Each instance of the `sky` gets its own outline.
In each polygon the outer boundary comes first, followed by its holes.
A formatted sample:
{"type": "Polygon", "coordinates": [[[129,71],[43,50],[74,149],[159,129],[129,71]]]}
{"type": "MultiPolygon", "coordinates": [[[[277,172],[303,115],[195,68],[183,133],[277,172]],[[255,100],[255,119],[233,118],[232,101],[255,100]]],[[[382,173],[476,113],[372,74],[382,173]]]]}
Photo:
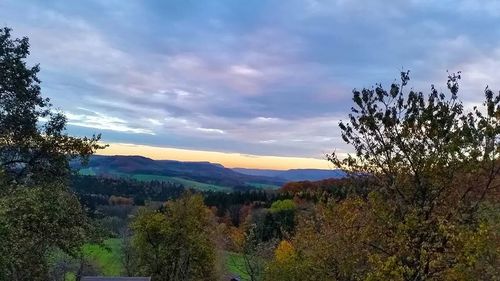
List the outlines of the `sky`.
{"type": "Polygon", "coordinates": [[[16,37],[28,36],[31,44],[30,64],[40,63],[43,95],[49,97],[56,108],[64,111],[68,119],[68,133],[80,136],[101,133],[103,142],[111,145],[100,154],[144,155],[152,158],[218,162],[229,167],[276,168],[331,168],[324,155],[335,151],[342,154],[352,151],[341,139],[338,121],[346,119],[351,107],[352,90],[381,83],[387,87],[398,78],[402,70],[411,70],[411,85],[415,90],[429,91],[431,83],[445,92],[447,72],[462,71],[460,99],[468,106],[480,103],[486,86],[498,91],[500,84],[497,73],[500,68],[500,1],[485,0],[479,1],[382,0],[360,1],[338,0],[213,0],[209,1],[183,0],[36,1],[0,0],[0,25],[11,27],[16,37]]]}

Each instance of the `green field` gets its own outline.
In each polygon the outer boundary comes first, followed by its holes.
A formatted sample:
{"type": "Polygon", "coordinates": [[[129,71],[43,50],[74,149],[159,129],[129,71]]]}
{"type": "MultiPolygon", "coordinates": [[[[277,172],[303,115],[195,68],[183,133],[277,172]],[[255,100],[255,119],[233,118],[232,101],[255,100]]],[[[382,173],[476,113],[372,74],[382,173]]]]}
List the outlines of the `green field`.
{"type": "Polygon", "coordinates": [[[158,175],[144,174],[133,174],[128,176],[134,179],[141,181],[150,181],[154,180],[168,182],[178,183],[184,185],[183,187],[196,189],[204,191],[212,190],[215,191],[230,191],[232,188],[212,184],[208,184],[195,181],[177,177],[171,177],[158,175]]]}
{"type": "Polygon", "coordinates": [[[104,246],[97,244],[85,244],[83,247],[83,252],[85,257],[89,260],[96,264],[101,270],[104,276],[120,276],[123,272],[121,239],[114,238],[112,239],[108,239],[103,242],[104,246]]]}
{"type": "MultiPolygon", "coordinates": [[[[104,276],[119,276],[123,275],[124,270],[122,262],[122,256],[121,239],[113,238],[105,240],[102,244],[92,244],[88,243],[82,246],[82,251],[87,263],[89,263],[93,266],[104,276]]],[[[51,255],[52,262],[55,262],[59,260],[65,260],[72,264],[73,271],[66,272],[65,281],[75,281],[76,270],[79,266],[79,260],[73,258],[59,250],[55,250],[51,255]]]]}
{"type": "Polygon", "coordinates": [[[278,189],[282,186],[269,184],[261,183],[252,182],[248,182],[245,184],[252,186],[256,188],[263,189],[278,189]]]}
{"type": "MultiPolygon", "coordinates": [[[[185,188],[191,188],[203,191],[229,191],[233,190],[229,187],[212,184],[209,184],[183,178],[149,174],[131,174],[113,171],[109,173],[115,175],[118,177],[127,178],[131,178],[140,181],[154,181],[152,180],[167,182],[182,184],[185,188]]],[[[79,170],[79,174],[84,175],[88,175],[93,176],[97,175],[96,171],[91,168],[84,168],[79,170]]]]}
{"type": "Polygon", "coordinates": [[[226,261],[225,262],[227,270],[230,273],[239,276],[242,281],[248,281],[250,280],[250,276],[246,273],[245,268],[245,263],[242,254],[234,252],[227,252],[225,253],[226,257],[226,261]]]}
{"type": "MultiPolygon", "coordinates": [[[[124,271],[122,260],[122,256],[121,239],[117,238],[113,238],[103,241],[104,245],[96,244],[85,244],[83,247],[83,252],[88,261],[97,266],[104,276],[118,276],[123,275],[124,271]]],[[[232,252],[225,252],[225,263],[227,272],[240,277],[242,281],[249,281],[250,279],[248,275],[245,271],[245,266],[243,257],[240,253],[232,252]]],[[[71,273],[66,280],[74,280],[74,279],[71,273]]]]}
{"type": "Polygon", "coordinates": [[[95,176],[96,174],[96,172],[91,168],[83,168],[81,169],[77,172],[81,175],[95,176]]]}

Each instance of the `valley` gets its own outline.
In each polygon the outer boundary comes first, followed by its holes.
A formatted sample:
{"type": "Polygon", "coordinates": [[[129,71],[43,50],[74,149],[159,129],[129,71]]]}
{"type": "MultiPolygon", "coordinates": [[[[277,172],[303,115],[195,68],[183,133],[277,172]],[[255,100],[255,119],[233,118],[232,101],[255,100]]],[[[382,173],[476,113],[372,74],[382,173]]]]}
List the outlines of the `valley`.
{"type": "Polygon", "coordinates": [[[187,188],[191,188],[202,191],[229,191],[251,189],[277,189],[288,181],[315,180],[344,177],[345,173],[339,170],[302,169],[284,170],[261,170],[236,168],[231,169],[218,164],[206,162],[185,162],[169,160],[156,160],[139,156],[100,156],[96,155],[91,157],[87,165],[83,166],[77,163],[73,163],[73,168],[77,170],[79,174],[92,176],[126,178],[142,181],[160,181],[180,184],[187,188]]]}

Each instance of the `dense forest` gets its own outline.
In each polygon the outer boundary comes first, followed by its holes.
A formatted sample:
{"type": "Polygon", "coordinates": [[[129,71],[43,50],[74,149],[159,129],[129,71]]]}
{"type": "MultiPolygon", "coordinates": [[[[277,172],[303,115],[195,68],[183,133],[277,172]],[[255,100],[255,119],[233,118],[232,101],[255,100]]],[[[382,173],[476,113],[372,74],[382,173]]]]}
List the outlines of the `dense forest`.
{"type": "Polygon", "coordinates": [[[407,281],[440,280],[500,280],[500,192],[498,174],[500,170],[500,95],[486,87],[483,107],[465,108],[459,98],[460,73],[448,75],[445,94],[433,86],[428,94],[409,88],[409,72],[401,72],[401,80],[386,89],[381,85],[354,91],[351,112],[339,125],[345,142],[351,145],[354,154],[346,156],[328,155],[328,160],[346,173],[345,178],[285,183],[278,191],[255,187],[232,191],[198,191],[177,183],[78,175],[69,164],[80,160],[84,166],[89,156],[104,148],[98,136],[80,138],[68,135],[65,130],[66,119],[41,93],[38,65],[28,65],[29,40],[12,38],[8,27],[0,31],[0,280],[78,280],[89,275],[124,276],[151,276],[153,281],[196,280],[402,280],[407,281]]]}

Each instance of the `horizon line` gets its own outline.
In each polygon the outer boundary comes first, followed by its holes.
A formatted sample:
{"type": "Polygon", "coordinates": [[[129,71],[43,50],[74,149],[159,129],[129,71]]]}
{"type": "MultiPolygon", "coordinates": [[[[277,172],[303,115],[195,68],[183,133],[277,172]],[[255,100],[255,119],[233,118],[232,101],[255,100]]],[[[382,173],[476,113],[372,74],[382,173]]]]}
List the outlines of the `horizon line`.
{"type": "Polygon", "coordinates": [[[234,152],[225,152],[211,151],[165,147],[126,143],[108,143],[108,147],[104,149],[97,151],[95,155],[110,156],[140,156],[149,158],[155,160],[169,160],[199,162],[208,162],[222,165],[227,168],[267,169],[278,170],[301,169],[334,169],[333,165],[326,158],[322,159],[303,157],[261,155],[245,154],[234,152]]]}

